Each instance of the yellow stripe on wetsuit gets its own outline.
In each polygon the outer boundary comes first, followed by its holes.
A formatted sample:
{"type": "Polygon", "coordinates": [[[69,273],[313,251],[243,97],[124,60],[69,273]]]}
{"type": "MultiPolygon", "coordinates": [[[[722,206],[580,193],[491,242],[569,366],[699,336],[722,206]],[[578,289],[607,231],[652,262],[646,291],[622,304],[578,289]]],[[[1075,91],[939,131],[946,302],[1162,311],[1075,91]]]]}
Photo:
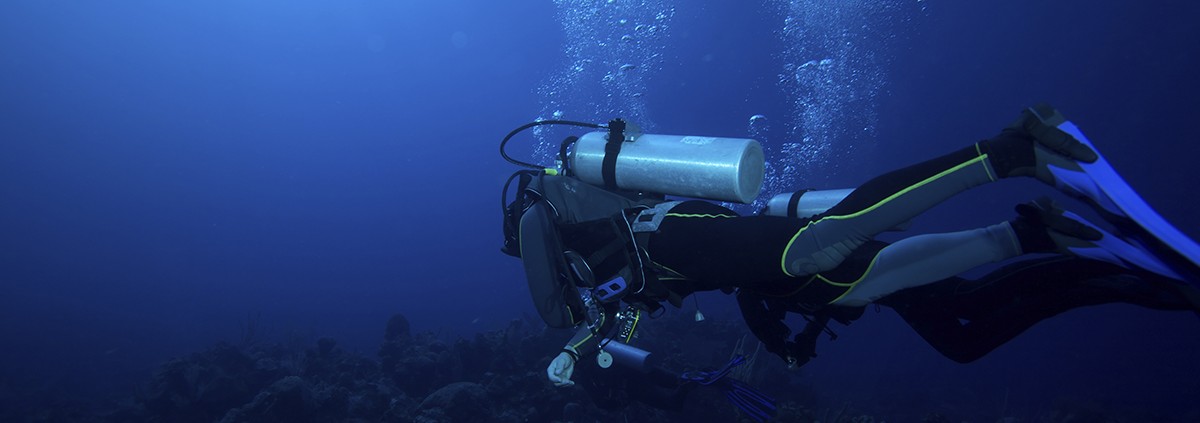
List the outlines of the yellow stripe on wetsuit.
{"type": "Polygon", "coordinates": [[[668,213],[664,216],[669,217],[694,218],[730,218],[739,217],[734,215],[718,214],[696,214],[674,213],[668,213]]]}
{"type": "Polygon", "coordinates": [[[797,294],[806,289],[815,279],[828,285],[840,288],[844,288],[844,291],[839,295],[825,304],[833,304],[847,295],[853,290],[853,288],[866,279],[877,263],[879,256],[877,253],[862,274],[854,281],[845,283],[832,281],[821,274],[812,275],[807,282],[794,290],[781,295],[771,295],[776,297],[783,298],[789,297],[797,294]]]}
{"type": "Polygon", "coordinates": [[[979,144],[975,144],[977,156],[973,158],[907,187],[866,208],[850,214],[827,216],[808,223],[802,228],[790,239],[781,256],[780,261],[781,270],[786,275],[793,277],[804,276],[792,274],[788,270],[787,261],[788,253],[799,237],[813,225],[826,220],[841,220],[859,217],[880,207],[912,191],[939,179],[968,167],[981,163],[989,180],[996,181],[995,175],[987,162],[988,154],[980,152],[979,144]]]}
{"type": "Polygon", "coordinates": [[[826,283],[835,286],[847,288],[843,293],[827,303],[828,304],[833,304],[847,295],[860,283],[867,278],[877,263],[880,254],[877,252],[866,269],[859,278],[852,282],[848,283],[838,283],[830,280],[819,274],[815,275],[815,277],[819,278],[826,283]]]}

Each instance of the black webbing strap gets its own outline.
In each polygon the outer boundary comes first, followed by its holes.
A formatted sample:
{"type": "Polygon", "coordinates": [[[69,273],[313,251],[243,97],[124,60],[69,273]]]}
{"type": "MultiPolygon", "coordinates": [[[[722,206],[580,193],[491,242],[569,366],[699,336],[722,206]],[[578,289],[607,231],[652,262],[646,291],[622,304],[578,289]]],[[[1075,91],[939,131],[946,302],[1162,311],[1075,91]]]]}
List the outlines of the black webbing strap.
{"type": "Polygon", "coordinates": [[[608,125],[609,133],[607,142],[605,146],[605,155],[602,161],[602,166],[601,170],[605,188],[612,190],[617,189],[615,178],[615,169],[617,157],[625,140],[624,131],[626,127],[626,122],[619,118],[610,121],[608,125]]]}
{"type": "Polygon", "coordinates": [[[628,258],[625,253],[628,247],[626,240],[620,236],[614,236],[609,241],[586,258],[586,260],[592,268],[600,269],[607,268],[612,265],[611,260],[619,260],[615,267],[623,267],[628,264],[628,258]]]}
{"type": "Polygon", "coordinates": [[[790,218],[795,218],[799,217],[797,211],[798,204],[801,197],[806,193],[810,191],[810,189],[806,189],[800,191],[794,192],[789,199],[786,216],[790,218]]]}

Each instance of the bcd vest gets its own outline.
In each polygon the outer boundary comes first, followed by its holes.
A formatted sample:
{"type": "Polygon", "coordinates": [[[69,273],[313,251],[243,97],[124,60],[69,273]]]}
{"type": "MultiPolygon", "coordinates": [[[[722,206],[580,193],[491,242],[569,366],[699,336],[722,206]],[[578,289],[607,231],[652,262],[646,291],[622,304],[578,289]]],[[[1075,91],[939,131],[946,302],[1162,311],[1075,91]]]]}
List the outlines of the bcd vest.
{"type": "Polygon", "coordinates": [[[549,326],[559,328],[572,327],[585,321],[587,313],[582,296],[589,295],[601,302],[623,301],[653,313],[662,308],[660,302],[667,301],[678,306],[682,301],[658,280],[657,276],[662,270],[653,265],[645,252],[645,240],[665,213],[654,213],[655,209],[663,210],[671,205],[661,197],[607,189],[587,184],[574,177],[549,175],[541,171],[520,171],[512,177],[518,179],[516,199],[506,206],[504,218],[504,253],[522,259],[533,301],[540,315],[549,326]]]}

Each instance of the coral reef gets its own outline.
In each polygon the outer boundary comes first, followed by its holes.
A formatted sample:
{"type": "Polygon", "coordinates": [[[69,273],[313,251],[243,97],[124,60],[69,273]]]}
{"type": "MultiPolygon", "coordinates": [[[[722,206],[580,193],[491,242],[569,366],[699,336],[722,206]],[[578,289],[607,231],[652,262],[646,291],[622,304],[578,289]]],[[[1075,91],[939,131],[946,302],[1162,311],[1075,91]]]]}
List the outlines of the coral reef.
{"type": "MultiPolygon", "coordinates": [[[[546,380],[544,369],[571,331],[551,330],[525,320],[514,320],[502,330],[480,333],[469,339],[445,340],[429,332],[414,333],[405,317],[397,314],[389,320],[376,358],[341,350],[334,338],[321,338],[301,344],[268,342],[255,334],[255,342],[219,343],[202,351],[164,363],[133,397],[98,412],[77,403],[64,402],[43,405],[22,415],[0,411],[0,421],[108,422],[301,422],[398,422],[407,423],[482,422],[553,422],[557,423],[713,421],[750,422],[714,389],[691,390],[681,411],[666,411],[643,404],[631,395],[618,395],[617,407],[597,405],[581,387],[555,388],[546,380]]],[[[730,351],[756,354],[741,341],[746,333],[743,323],[711,320],[695,324],[683,313],[670,313],[640,331],[639,346],[655,353],[664,367],[678,371],[720,366],[728,360],[730,351]]],[[[738,378],[757,386],[779,401],[775,421],[809,423],[853,423],[889,421],[857,406],[871,403],[869,398],[857,398],[858,404],[818,396],[773,358],[765,355],[751,367],[739,369],[738,378]]],[[[1060,407],[1033,420],[1001,419],[1006,422],[1138,421],[1107,416],[1095,406],[1061,403],[1060,407]]],[[[924,422],[968,421],[963,415],[950,419],[939,412],[922,413],[924,422]]]]}
{"type": "MultiPolygon", "coordinates": [[[[332,338],[320,338],[313,345],[298,348],[260,341],[235,346],[224,342],[187,357],[165,362],[140,395],[118,410],[95,416],[77,416],[69,421],[258,422],[514,422],[619,422],[691,420],[684,416],[735,416],[732,406],[722,400],[699,401],[685,413],[669,413],[634,402],[618,410],[598,409],[580,388],[553,388],[542,372],[569,332],[532,327],[523,320],[513,320],[505,329],[477,334],[472,338],[448,342],[431,333],[413,333],[405,316],[397,314],[389,320],[375,360],[343,351],[332,338]]],[[[656,346],[675,351],[667,356],[671,362],[686,361],[683,352],[697,352],[696,348],[681,348],[679,344],[689,340],[677,337],[656,346]]],[[[737,339],[741,330],[738,326],[709,324],[737,339]]],[[[716,344],[713,349],[728,351],[728,345],[716,344]]]]}

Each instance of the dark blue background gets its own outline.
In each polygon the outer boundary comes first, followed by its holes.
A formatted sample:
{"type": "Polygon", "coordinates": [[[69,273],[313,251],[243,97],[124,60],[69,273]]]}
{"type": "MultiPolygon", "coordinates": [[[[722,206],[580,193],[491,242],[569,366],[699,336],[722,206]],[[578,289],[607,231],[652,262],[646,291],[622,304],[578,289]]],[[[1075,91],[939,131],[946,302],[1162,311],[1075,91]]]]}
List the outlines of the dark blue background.
{"type": "MultiPolygon", "coordinates": [[[[78,2],[17,0],[0,5],[0,340],[0,385],[63,389],[83,395],[102,389],[125,389],[168,357],[239,337],[239,325],[255,319],[277,337],[333,336],[349,348],[372,352],[391,313],[404,312],[418,329],[461,335],[496,328],[530,309],[519,262],[500,254],[498,188],[512,169],[495,155],[499,137],[537,116],[543,105],[535,89],[564,67],[563,30],[551,1],[339,2],[78,2]]],[[[915,2],[893,5],[878,44],[887,82],[876,103],[878,138],[849,166],[827,169],[829,187],[849,187],[872,175],[988,137],[1031,102],[1050,101],[1086,130],[1132,185],[1185,233],[1200,238],[1194,198],[1200,183],[1193,173],[1200,83],[1193,75],[1200,61],[1200,5],[1188,2],[1028,2],[915,2]]],[[[895,407],[961,402],[1035,411],[1066,395],[1106,403],[1128,401],[1180,416],[1200,393],[1197,320],[1187,313],[1160,313],[1117,305],[1077,311],[1045,323],[976,364],[962,366],[939,357],[890,312],[870,314],[823,348],[803,377],[833,395],[895,398],[895,407]]],[[[676,3],[662,69],[648,69],[645,98],[656,129],[669,133],[745,136],[748,116],[761,113],[784,123],[791,94],[779,89],[782,14],[777,3],[676,3]]],[[[1037,184],[1018,182],[986,187],[953,200],[917,222],[917,230],[957,230],[1007,219],[1012,203],[1050,192],[1037,184]]],[[[721,295],[703,296],[716,318],[736,318],[721,295]]],[[[777,125],[769,142],[785,142],[777,125]]]]}

